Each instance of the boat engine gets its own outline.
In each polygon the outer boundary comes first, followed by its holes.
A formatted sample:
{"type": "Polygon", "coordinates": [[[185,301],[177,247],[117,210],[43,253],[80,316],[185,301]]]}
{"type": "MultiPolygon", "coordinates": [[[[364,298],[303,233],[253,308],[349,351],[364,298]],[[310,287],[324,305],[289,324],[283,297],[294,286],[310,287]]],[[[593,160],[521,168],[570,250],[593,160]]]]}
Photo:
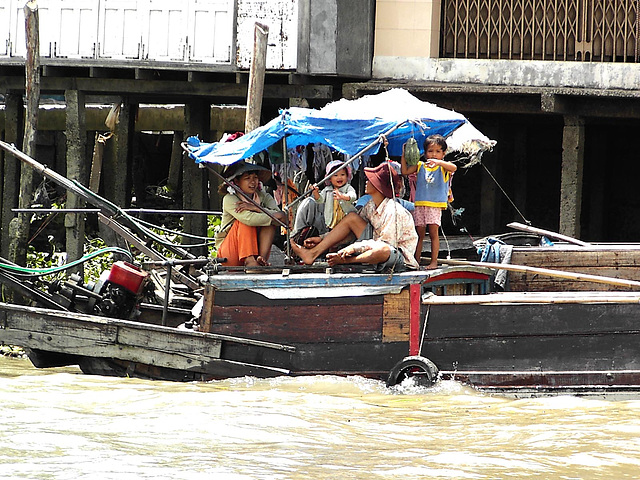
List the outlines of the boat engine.
{"type": "Polygon", "coordinates": [[[108,271],[103,272],[97,283],[84,284],[78,274],[71,274],[67,280],[54,282],[50,286],[49,291],[57,302],[73,311],[123,319],[135,319],[139,314],[137,307],[144,295],[148,277],[148,273],[127,262],[117,260],[108,271]]]}

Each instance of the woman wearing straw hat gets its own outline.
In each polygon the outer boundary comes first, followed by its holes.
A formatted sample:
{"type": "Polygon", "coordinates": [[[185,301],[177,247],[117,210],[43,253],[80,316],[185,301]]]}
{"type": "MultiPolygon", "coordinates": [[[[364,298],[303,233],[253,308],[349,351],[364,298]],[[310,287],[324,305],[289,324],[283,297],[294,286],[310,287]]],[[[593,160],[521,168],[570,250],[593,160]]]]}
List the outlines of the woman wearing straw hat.
{"type": "Polygon", "coordinates": [[[366,193],[371,195],[371,200],[357,213],[351,212],[324,237],[313,237],[305,240],[304,247],[291,241],[293,252],[300,257],[305,264],[312,264],[318,256],[354,235],[358,241],[338,251],[327,255],[327,260],[330,266],[351,263],[363,263],[375,265],[377,271],[402,271],[408,268],[419,268],[414,256],[417,239],[417,235],[411,214],[397,202],[393,200],[395,193],[400,187],[401,178],[389,162],[384,162],[377,167],[363,169],[367,178],[366,193]]]}
{"type": "MultiPolygon", "coordinates": [[[[245,266],[249,267],[269,265],[269,258],[276,231],[276,222],[270,216],[255,205],[243,198],[232,187],[222,184],[219,191],[223,195],[221,228],[217,233],[215,239],[218,257],[223,257],[227,259],[225,266],[245,266]]],[[[286,222],[286,216],[278,207],[272,196],[262,190],[260,185],[270,179],[272,173],[264,167],[246,162],[240,161],[227,167],[222,175],[237,188],[277,219],[282,222],[286,222]]]]}

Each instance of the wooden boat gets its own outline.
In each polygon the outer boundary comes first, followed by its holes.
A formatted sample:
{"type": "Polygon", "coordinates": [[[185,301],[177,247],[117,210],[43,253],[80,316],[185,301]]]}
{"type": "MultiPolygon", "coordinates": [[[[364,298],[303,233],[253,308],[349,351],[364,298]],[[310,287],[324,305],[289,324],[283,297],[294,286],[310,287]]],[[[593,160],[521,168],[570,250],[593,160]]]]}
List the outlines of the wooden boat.
{"type": "MultiPolygon", "coordinates": [[[[489,292],[491,269],[507,269],[505,265],[449,263],[438,270],[379,275],[362,270],[327,270],[326,266],[265,268],[259,274],[235,273],[208,259],[169,260],[147,245],[144,229],[116,207],[63,178],[1,141],[0,147],[101,209],[100,220],[168,270],[165,302],[160,306],[138,308],[147,271],[116,262],[105,281],[93,290],[78,282],[68,282],[54,294],[39,291],[0,270],[0,282],[30,298],[35,306],[0,304],[0,342],[23,346],[36,367],[78,365],[85,373],[186,381],[251,376],[339,374],[383,378],[392,386],[409,378],[430,385],[439,378],[453,378],[482,389],[523,394],[615,392],[640,392],[640,347],[637,322],[640,310],[640,282],[576,272],[574,280],[607,290],[564,293],[565,283],[546,282],[547,293],[489,292]],[[170,283],[181,283],[198,303],[193,310],[174,309],[168,301],[170,283]],[[633,292],[614,292],[613,283],[633,292]],[[198,265],[197,275],[185,267],[198,265]]],[[[567,279],[571,273],[523,266],[525,274],[567,279]]]]}
{"type": "Polygon", "coordinates": [[[197,330],[102,317],[12,305],[0,304],[0,342],[26,346],[33,364],[39,367],[76,364],[86,373],[184,381],[205,380],[243,376],[269,377],[281,375],[359,375],[386,380],[392,386],[409,377],[430,384],[439,378],[454,379],[487,391],[524,395],[559,393],[587,394],[633,392],[640,390],[640,346],[637,319],[640,314],[640,292],[555,292],[551,293],[485,292],[490,272],[483,267],[454,267],[389,275],[335,272],[260,274],[216,273],[206,282],[197,330]]]}
{"type": "Polygon", "coordinates": [[[422,291],[448,290],[460,293],[485,294],[490,271],[483,268],[452,267],[433,271],[408,272],[390,275],[365,273],[214,274],[206,285],[196,329],[145,324],[145,316],[133,321],[0,303],[0,342],[24,346],[35,367],[46,367],[77,364],[86,373],[129,376],[168,380],[207,380],[249,375],[255,376],[332,374],[355,375],[386,379],[394,365],[408,354],[412,331],[414,336],[419,323],[422,291]]]}
{"type": "Polygon", "coordinates": [[[504,290],[515,292],[593,291],[630,291],[637,290],[635,285],[616,284],[612,282],[587,282],[580,280],[580,275],[592,275],[615,279],[623,279],[640,282],[640,243],[590,243],[549,231],[514,222],[507,225],[519,231],[496,235],[475,241],[476,248],[480,248],[485,245],[488,238],[494,238],[511,247],[511,253],[507,263],[532,268],[532,269],[510,270],[504,290]],[[564,273],[575,274],[575,279],[566,274],[560,282],[556,276],[539,274],[535,269],[540,267],[560,271],[564,273]]]}

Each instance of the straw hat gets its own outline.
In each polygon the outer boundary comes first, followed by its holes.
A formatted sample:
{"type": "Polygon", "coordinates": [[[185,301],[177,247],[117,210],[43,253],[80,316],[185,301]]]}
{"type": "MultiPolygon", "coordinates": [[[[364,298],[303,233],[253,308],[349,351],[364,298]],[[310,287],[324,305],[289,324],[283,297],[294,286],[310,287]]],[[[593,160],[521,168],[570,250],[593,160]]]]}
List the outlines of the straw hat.
{"type": "Polygon", "coordinates": [[[229,182],[247,172],[256,172],[260,180],[264,185],[271,177],[271,173],[269,169],[256,164],[249,163],[243,160],[241,160],[226,167],[222,173],[223,178],[224,176],[229,182]]]}
{"type": "Polygon", "coordinates": [[[393,198],[395,193],[400,191],[401,185],[401,178],[389,161],[385,161],[378,166],[372,168],[368,167],[364,169],[365,174],[367,178],[375,188],[388,198],[393,198]],[[392,187],[392,183],[393,181],[393,190],[392,187]]]}

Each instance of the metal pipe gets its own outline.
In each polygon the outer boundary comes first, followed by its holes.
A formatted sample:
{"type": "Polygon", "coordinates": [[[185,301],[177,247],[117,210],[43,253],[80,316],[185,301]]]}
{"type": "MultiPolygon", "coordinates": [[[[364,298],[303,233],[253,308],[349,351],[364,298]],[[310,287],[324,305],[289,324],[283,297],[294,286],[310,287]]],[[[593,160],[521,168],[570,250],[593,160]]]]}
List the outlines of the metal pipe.
{"type": "MultiPolygon", "coordinates": [[[[348,165],[379,143],[383,142],[382,138],[387,136],[400,127],[405,124],[408,120],[399,123],[382,134],[375,140],[355,154],[348,160],[342,163],[338,168],[334,169],[334,172],[348,165]]],[[[290,208],[300,201],[312,194],[312,190],[309,190],[301,194],[290,204],[286,208],[290,208]]],[[[324,185],[326,181],[330,179],[333,173],[330,173],[314,185],[317,187],[324,185]]]]}

